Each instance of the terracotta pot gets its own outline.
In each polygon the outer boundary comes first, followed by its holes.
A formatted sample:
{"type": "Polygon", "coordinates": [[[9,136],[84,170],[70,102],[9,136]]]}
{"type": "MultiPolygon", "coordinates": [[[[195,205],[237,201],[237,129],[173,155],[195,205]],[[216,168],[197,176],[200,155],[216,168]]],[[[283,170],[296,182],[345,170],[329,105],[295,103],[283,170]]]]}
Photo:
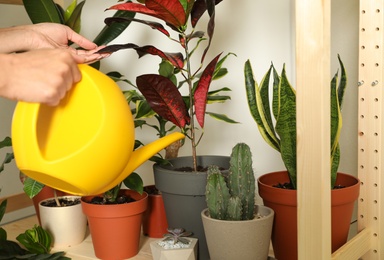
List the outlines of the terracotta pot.
{"type": "MultiPolygon", "coordinates": [[[[276,259],[283,260],[294,260],[298,258],[297,231],[297,194],[296,190],[290,190],[273,187],[275,184],[289,182],[288,172],[284,171],[279,172],[274,172],[263,175],[258,179],[259,194],[263,200],[265,206],[272,208],[275,212],[275,217],[272,235],[272,243],[276,259]]],[[[359,195],[360,182],[356,177],[342,173],[338,173],[336,185],[342,185],[346,188],[332,190],[331,195],[332,249],[332,253],[340,247],[347,241],[354,205],[359,195]]]]}
{"type": "MultiPolygon", "coordinates": [[[[79,244],[84,240],[86,232],[87,226],[87,217],[83,214],[81,204],[74,205],[62,207],[53,207],[43,206],[42,203],[49,200],[54,200],[54,198],[50,198],[40,202],[39,206],[41,218],[41,226],[48,231],[49,231],[52,236],[53,240],[52,242],[54,247],[61,248],[73,246],[79,244]]],[[[57,199],[64,198],[71,200],[80,199],[80,196],[62,196],[57,199]]]]}
{"type": "MultiPolygon", "coordinates": [[[[39,203],[44,200],[50,198],[54,197],[54,189],[48,186],[44,186],[42,190],[35,196],[32,199],[40,227],[41,225],[40,213],[39,208],[39,203]]],[[[64,192],[60,191],[57,190],[56,192],[57,196],[62,196],[66,195],[64,192]]]]}
{"type": "Polygon", "coordinates": [[[260,218],[255,218],[251,220],[234,221],[226,220],[220,220],[209,217],[208,209],[203,210],[201,213],[210,256],[212,260],[231,260],[235,259],[250,260],[264,260],[268,259],[274,213],[272,209],[264,206],[255,205],[255,213],[258,213],[264,217],[260,218]]]}
{"type": "MultiPolygon", "coordinates": [[[[147,190],[148,196],[148,206],[143,216],[143,234],[152,238],[162,238],[165,233],[167,233],[168,224],[166,216],[163,198],[161,194],[150,194],[147,190]]],[[[154,184],[149,186],[145,187],[144,186],[144,190],[148,189],[151,190],[156,189],[154,184]]]]}
{"type": "Polygon", "coordinates": [[[99,258],[105,260],[117,260],[130,258],[138,254],[140,238],[142,219],[143,214],[147,207],[148,194],[144,192],[142,195],[132,190],[121,190],[120,192],[130,196],[136,201],[125,204],[107,205],[99,205],[87,203],[93,198],[90,196],[82,198],[82,206],[84,214],[87,216],[95,254],[99,258]]]}

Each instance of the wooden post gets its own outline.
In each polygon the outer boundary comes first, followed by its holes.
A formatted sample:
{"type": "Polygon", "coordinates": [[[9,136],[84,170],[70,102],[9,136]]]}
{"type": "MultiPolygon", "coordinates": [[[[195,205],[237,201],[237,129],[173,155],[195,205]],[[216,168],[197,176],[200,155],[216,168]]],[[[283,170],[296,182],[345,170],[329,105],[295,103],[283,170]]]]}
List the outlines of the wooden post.
{"type": "Polygon", "coordinates": [[[296,55],[297,107],[297,154],[298,194],[298,253],[299,259],[331,259],[331,220],[330,197],[330,82],[331,78],[330,69],[330,0],[296,0],[296,55]]]}

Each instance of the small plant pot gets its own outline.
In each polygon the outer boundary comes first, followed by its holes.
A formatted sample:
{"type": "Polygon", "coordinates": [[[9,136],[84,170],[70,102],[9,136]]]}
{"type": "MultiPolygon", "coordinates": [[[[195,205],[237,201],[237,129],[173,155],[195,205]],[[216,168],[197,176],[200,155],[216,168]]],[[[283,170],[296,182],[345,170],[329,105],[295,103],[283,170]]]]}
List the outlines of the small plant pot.
{"type": "Polygon", "coordinates": [[[134,199],[135,201],[123,204],[99,205],[90,203],[92,196],[83,197],[81,201],[84,212],[87,216],[95,254],[99,258],[105,260],[113,260],[130,258],[138,254],[139,250],[142,219],[143,214],[147,207],[148,194],[144,192],[142,195],[132,190],[121,189],[119,193],[127,195],[134,199]]]}
{"type": "Polygon", "coordinates": [[[182,260],[180,259],[187,260],[193,260],[197,259],[197,239],[195,238],[186,238],[191,241],[191,242],[187,248],[171,248],[160,246],[162,245],[158,244],[164,240],[157,240],[150,243],[152,254],[154,260],[182,260]]]}
{"type": "Polygon", "coordinates": [[[268,259],[274,215],[274,211],[270,208],[264,206],[256,205],[255,208],[255,215],[260,215],[259,219],[256,217],[251,220],[245,220],[235,221],[214,219],[209,216],[208,209],[202,210],[201,215],[208,246],[209,253],[212,260],[231,260],[235,259],[250,260],[264,260],[268,259]]]}
{"type": "Polygon", "coordinates": [[[167,233],[168,224],[166,216],[164,204],[162,195],[158,193],[158,192],[154,185],[144,187],[144,189],[148,194],[148,205],[147,209],[144,214],[143,219],[143,234],[149,237],[154,238],[162,238],[165,233],[167,233]]]}
{"type": "Polygon", "coordinates": [[[87,224],[87,220],[85,215],[83,214],[79,196],[63,196],[57,198],[60,200],[64,198],[65,199],[73,201],[77,199],[79,203],[75,205],[56,207],[43,206],[42,204],[48,201],[54,200],[54,198],[44,200],[39,203],[39,208],[41,220],[41,226],[45,229],[52,235],[53,241],[53,246],[56,248],[61,248],[68,247],[76,245],[80,243],[84,240],[86,232],[87,224]]]}
{"type": "MultiPolygon", "coordinates": [[[[41,225],[40,213],[39,208],[39,203],[44,200],[47,199],[54,197],[54,189],[48,186],[44,186],[42,190],[35,196],[32,199],[40,227],[41,225]]],[[[56,193],[58,197],[66,195],[64,192],[56,190],[56,193]]]]}

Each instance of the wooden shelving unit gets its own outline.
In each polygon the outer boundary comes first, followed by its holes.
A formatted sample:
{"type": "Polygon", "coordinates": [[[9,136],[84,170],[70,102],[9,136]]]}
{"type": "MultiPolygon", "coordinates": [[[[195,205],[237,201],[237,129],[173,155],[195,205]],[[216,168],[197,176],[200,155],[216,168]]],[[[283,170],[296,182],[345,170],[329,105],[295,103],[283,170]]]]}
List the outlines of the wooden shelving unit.
{"type": "Polygon", "coordinates": [[[358,176],[361,181],[361,190],[358,205],[358,234],[336,252],[331,255],[330,242],[331,237],[330,224],[330,214],[329,165],[329,110],[329,97],[328,82],[330,75],[330,0],[296,0],[296,48],[298,127],[298,177],[299,259],[365,259],[374,260],[384,259],[384,241],[381,237],[384,233],[384,223],[382,219],[384,211],[382,204],[384,179],[382,176],[384,141],[382,137],[384,124],[383,113],[383,81],[384,47],[383,42],[384,24],[384,0],[360,0],[359,47],[359,80],[355,86],[359,88],[358,113],[358,176]],[[316,172],[311,176],[307,172],[316,172]],[[304,171],[308,174],[299,174],[304,171]]]}
{"type": "MultiPolygon", "coordinates": [[[[384,96],[383,90],[384,40],[384,0],[360,0],[359,47],[359,80],[355,86],[359,88],[358,113],[358,176],[362,183],[358,207],[358,234],[336,252],[331,255],[330,202],[329,171],[329,106],[329,89],[324,87],[329,86],[330,72],[330,62],[331,0],[295,0],[296,32],[297,105],[298,149],[298,182],[299,260],[333,259],[342,260],[360,259],[377,260],[384,259],[384,225],[384,208],[381,200],[384,196],[383,160],[384,144],[383,132],[384,124],[383,104],[384,96]],[[308,174],[299,174],[304,171],[308,174]]],[[[21,4],[21,0],[0,0],[0,4],[21,4]]]]}

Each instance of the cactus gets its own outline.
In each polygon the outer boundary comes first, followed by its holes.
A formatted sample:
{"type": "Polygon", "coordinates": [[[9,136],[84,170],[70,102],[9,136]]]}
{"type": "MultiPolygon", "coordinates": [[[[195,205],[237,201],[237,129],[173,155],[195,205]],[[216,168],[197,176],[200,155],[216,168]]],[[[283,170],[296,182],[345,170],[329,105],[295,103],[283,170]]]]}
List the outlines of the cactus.
{"type": "Polygon", "coordinates": [[[224,176],[222,176],[218,166],[214,165],[208,167],[208,173],[207,180],[206,195],[207,203],[211,217],[217,219],[226,219],[228,203],[230,196],[229,190],[226,183],[224,176]]]}
{"type": "Polygon", "coordinates": [[[255,193],[255,179],[252,167],[252,157],[249,146],[243,143],[238,143],[233,149],[231,154],[229,174],[227,178],[224,177],[217,166],[209,166],[208,171],[206,191],[206,197],[209,214],[212,218],[224,220],[246,220],[253,219],[254,215],[255,193]]]}
{"type": "Polygon", "coordinates": [[[243,212],[242,213],[242,219],[245,220],[249,219],[253,219],[254,212],[255,196],[255,180],[254,173],[252,167],[252,155],[249,146],[244,143],[239,143],[233,148],[230,160],[230,166],[228,179],[230,192],[232,196],[236,196],[241,199],[243,212]]]}

